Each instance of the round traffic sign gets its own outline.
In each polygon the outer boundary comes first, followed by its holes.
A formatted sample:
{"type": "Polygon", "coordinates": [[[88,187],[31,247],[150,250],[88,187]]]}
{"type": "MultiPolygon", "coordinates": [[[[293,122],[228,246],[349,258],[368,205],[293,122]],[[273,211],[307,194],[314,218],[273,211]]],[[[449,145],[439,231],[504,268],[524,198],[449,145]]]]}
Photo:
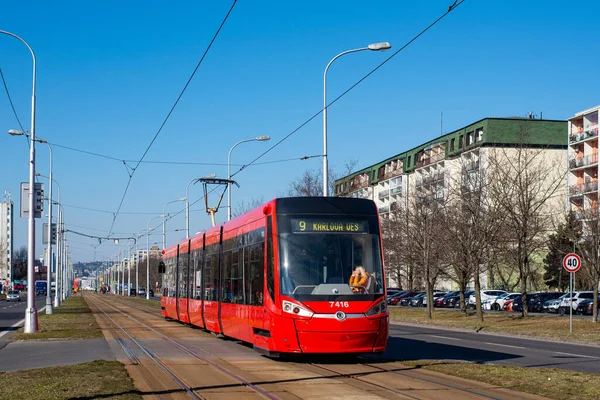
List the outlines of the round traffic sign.
{"type": "Polygon", "coordinates": [[[581,259],[578,254],[572,253],[568,253],[563,259],[563,266],[566,271],[572,273],[577,272],[581,267],[581,259]]]}

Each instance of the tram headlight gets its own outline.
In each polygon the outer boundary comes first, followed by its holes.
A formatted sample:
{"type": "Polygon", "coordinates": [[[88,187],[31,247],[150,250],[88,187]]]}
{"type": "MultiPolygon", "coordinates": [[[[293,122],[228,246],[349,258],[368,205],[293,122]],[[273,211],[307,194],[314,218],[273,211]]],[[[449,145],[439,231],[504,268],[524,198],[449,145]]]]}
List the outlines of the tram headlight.
{"type": "Polygon", "coordinates": [[[387,305],[385,301],[381,301],[369,309],[365,314],[367,316],[372,316],[383,313],[387,310],[387,305]]]}
{"type": "Polygon", "coordinates": [[[306,308],[301,306],[301,305],[288,301],[284,300],[282,304],[282,310],[287,313],[303,317],[312,317],[314,313],[306,308]]]}

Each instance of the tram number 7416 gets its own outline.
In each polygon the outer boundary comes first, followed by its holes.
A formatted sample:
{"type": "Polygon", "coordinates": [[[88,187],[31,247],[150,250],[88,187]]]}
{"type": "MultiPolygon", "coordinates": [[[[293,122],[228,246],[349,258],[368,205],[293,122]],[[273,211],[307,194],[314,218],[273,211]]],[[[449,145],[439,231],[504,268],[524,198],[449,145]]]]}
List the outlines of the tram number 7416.
{"type": "Polygon", "coordinates": [[[347,308],[349,307],[349,302],[345,301],[344,302],[336,301],[337,302],[330,301],[330,307],[347,308]]]}

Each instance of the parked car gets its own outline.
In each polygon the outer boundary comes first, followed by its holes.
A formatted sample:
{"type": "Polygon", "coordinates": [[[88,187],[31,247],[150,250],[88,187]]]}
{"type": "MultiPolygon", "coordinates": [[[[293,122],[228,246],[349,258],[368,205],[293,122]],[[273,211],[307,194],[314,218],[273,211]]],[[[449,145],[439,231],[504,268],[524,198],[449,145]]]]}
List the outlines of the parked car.
{"type": "Polygon", "coordinates": [[[582,291],[580,292],[574,292],[569,296],[562,297],[561,300],[558,311],[559,315],[564,315],[569,313],[569,307],[572,307],[573,311],[577,311],[577,306],[579,302],[585,299],[593,299],[593,291],[582,291]]]}
{"type": "Polygon", "coordinates": [[[16,290],[9,290],[6,296],[6,301],[21,301],[21,299],[20,292],[16,290]]]}
{"type": "Polygon", "coordinates": [[[459,291],[451,291],[453,292],[449,292],[444,295],[439,297],[434,300],[434,307],[440,307],[438,308],[445,307],[444,302],[448,297],[451,297],[459,294],[459,291]]]}
{"type": "Polygon", "coordinates": [[[514,300],[521,293],[504,293],[494,299],[482,301],[482,308],[485,310],[502,311],[504,303],[508,300],[514,300]]]}
{"type": "Polygon", "coordinates": [[[424,300],[427,294],[425,293],[421,293],[410,299],[410,301],[408,301],[408,305],[412,307],[418,307],[422,306],[424,300]]]}
{"type": "Polygon", "coordinates": [[[387,292],[387,300],[389,305],[389,300],[393,297],[398,295],[402,293],[404,293],[407,291],[402,291],[392,290],[388,289],[387,292]]]}
{"type": "Polygon", "coordinates": [[[551,300],[557,299],[563,295],[564,295],[564,292],[543,292],[539,293],[532,294],[530,300],[528,301],[529,311],[534,312],[543,312],[543,306],[546,301],[551,300]]]}
{"type": "Polygon", "coordinates": [[[423,292],[417,292],[412,296],[405,297],[401,299],[400,300],[398,304],[402,306],[408,306],[411,300],[416,297],[423,294],[423,292]]]}
{"type": "MultiPolygon", "coordinates": [[[[435,306],[435,300],[439,298],[444,296],[448,292],[436,291],[433,293],[434,308],[435,306]]],[[[421,304],[422,306],[426,307],[428,302],[427,299],[427,295],[425,295],[421,304]]]]}
{"type": "MultiPolygon", "coordinates": [[[[507,293],[506,291],[502,290],[481,290],[480,294],[482,303],[482,305],[484,301],[494,300],[501,295],[507,293]]],[[[476,298],[474,292],[473,294],[469,296],[468,305],[468,307],[475,308],[476,304],[476,298]]]]}
{"type": "Polygon", "coordinates": [[[388,304],[391,305],[396,305],[400,302],[399,301],[406,297],[412,297],[419,293],[412,291],[406,291],[408,292],[399,293],[393,296],[388,300],[388,304]]]}
{"type": "MultiPolygon", "coordinates": [[[[587,315],[592,315],[593,313],[593,300],[591,299],[585,299],[580,301],[577,307],[576,314],[587,315]]],[[[598,304],[600,301],[600,297],[596,300],[598,304]]]]}
{"type": "Polygon", "coordinates": [[[130,296],[136,296],[136,289],[134,288],[130,288],[130,296]]]}
{"type": "Polygon", "coordinates": [[[13,285],[13,290],[19,291],[27,289],[24,283],[16,282],[13,285]]]}
{"type": "MultiPolygon", "coordinates": [[[[460,292],[457,292],[457,294],[453,296],[448,297],[447,300],[444,300],[444,306],[450,308],[459,308],[460,306],[460,292]]],[[[468,305],[468,300],[471,295],[474,294],[474,291],[467,291],[465,292],[464,293],[464,297],[466,305],[468,305]]]]}
{"type": "Polygon", "coordinates": [[[513,303],[515,300],[516,299],[512,299],[505,301],[505,302],[503,306],[503,311],[513,312],[513,303]]]}
{"type": "Polygon", "coordinates": [[[567,296],[569,296],[569,294],[568,293],[561,296],[557,299],[551,299],[544,302],[542,306],[542,312],[553,313],[557,313],[559,312],[559,308],[563,298],[567,296]]]}

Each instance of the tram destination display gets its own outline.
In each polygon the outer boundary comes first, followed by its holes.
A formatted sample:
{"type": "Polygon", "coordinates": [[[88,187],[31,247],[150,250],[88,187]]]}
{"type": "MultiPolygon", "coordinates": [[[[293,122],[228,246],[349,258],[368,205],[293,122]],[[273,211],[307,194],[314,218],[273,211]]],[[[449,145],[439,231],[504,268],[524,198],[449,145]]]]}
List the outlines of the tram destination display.
{"type": "Polygon", "coordinates": [[[339,220],[317,219],[291,219],[291,231],[294,233],[369,233],[369,223],[365,220],[339,220]]]}

